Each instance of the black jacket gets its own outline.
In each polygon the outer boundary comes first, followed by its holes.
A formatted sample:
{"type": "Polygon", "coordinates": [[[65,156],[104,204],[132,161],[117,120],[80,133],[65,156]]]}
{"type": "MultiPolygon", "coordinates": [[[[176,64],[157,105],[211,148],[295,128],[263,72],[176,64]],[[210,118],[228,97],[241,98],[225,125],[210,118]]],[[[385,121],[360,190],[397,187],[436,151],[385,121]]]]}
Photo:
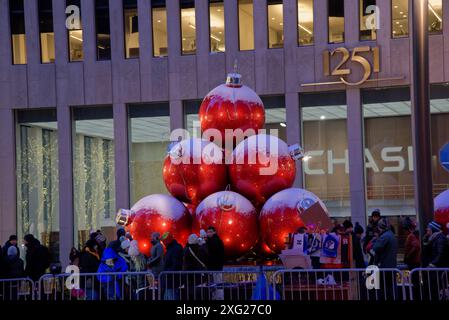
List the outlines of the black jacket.
{"type": "Polygon", "coordinates": [[[33,281],[37,281],[46,271],[50,264],[50,254],[48,250],[45,246],[41,245],[39,241],[35,239],[33,243],[29,243],[27,246],[25,275],[31,278],[33,281]]]}
{"type": "MultiPolygon", "coordinates": [[[[7,257],[7,254],[9,247],[13,246],[12,245],[10,241],[6,241],[3,247],[2,252],[3,256],[7,257]]],[[[20,252],[18,248],[17,252],[17,256],[20,256],[20,252]]]]}
{"type": "Polygon", "coordinates": [[[83,251],[80,255],[79,259],[79,263],[80,273],[96,273],[100,264],[100,262],[99,258],[98,258],[92,254],[86,251],[83,251]]]}
{"type": "Polygon", "coordinates": [[[197,244],[191,245],[187,244],[184,250],[183,259],[183,268],[181,268],[185,271],[197,271],[204,270],[208,267],[205,267],[207,261],[206,260],[207,256],[205,250],[205,246],[201,246],[197,244]]]}
{"type": "Polygon", "coordinates": [[[430,263],[434,265],[439,268],[444,268],[449,267],[449,245],[448,240],[442,232],[438,232],[433,239],[431,236],[430,247],[430,263]]]}
{"type": "Polygon", "coordinates": [[[361,240],[355,233],[352,233],[352,244],[353,258],[355,263],[355,267],[359,269],[360,268],[366,268],[366,264],[364,258],[361,240]]]}
{"type": "Polygon", "coordinates": [[[167,248],[164,260],[164,270],[162,271],[178,271],[182,270],[183,249],[181,245],[175,240],[174,240],[169,244],[168,243],[167,248]]]}
{"type": "Polygon", "coordinates": [[[210,238],[208,238],[207,243],[207,247],[208,255],[207,264],[208,270],[215,271],[219,271],[223,270],[224,260],[224,246],[223,241],[218,237],[219,236],[215,234],[210,238]]]}
{"type": "Polygon", "coordinates": [[[5,258],[6,264],[6,278],[9,279],[19,278],[24,277],[24,263],[22,259],[15,255],[16,256],[9,256],[5,258]]]}

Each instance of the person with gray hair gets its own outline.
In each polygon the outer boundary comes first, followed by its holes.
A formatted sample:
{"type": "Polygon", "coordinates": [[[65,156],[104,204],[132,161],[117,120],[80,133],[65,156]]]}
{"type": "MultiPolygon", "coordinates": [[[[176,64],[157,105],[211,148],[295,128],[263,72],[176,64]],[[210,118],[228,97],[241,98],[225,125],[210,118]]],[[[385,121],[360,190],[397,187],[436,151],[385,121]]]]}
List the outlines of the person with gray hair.
{"type": "Polygon", "coordinates": [[[163,271],[164,267],[164,250],[161,241],[161,236],[159,232],[153,232],[151,236],[151,243],[152,245],[150,253],[151,255],[148,261],[148,267],[156,277],[157,277],[159,273],[163,271]]]}

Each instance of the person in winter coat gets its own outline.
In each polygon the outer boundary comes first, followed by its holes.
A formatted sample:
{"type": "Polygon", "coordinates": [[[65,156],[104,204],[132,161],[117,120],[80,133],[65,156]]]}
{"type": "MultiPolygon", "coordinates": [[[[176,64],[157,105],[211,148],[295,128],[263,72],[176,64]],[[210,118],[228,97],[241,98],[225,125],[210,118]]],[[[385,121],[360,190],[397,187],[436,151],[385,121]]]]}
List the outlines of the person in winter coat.
{"type": "Polygon", "coordinates": [[[351,237],[352,245],[351,243],[352,249],[352,256],[354,264],[357,269],[366,268],[366,264],[364,260],[363,252],[361,242],[361,236],[363,233],[363,228],[357,223],[355,228],[350,220],[346,220],[342,223],[345,229],[345,233],[349,234],[351,237]]]}
{"type": "MultiPolygon", "coordinates": [[[[3,256],[7,257],[7,253],[10,246],[14,246],[17,248],[17,245],[18,239],[16,235],[12,235],[8,238],[10,239],[6,242],[5,243],[2,250],[1,251],[3,255],[3,256]]],[[[20,255],[20,254],[19,250],[17,250],[17,254],[20,255]]]]}
{"type": "MultiPolygon", "coordinates": [[[[86,242],[86,243],[82,251],[79,255],[79,263],[80,273],[86,274],[87,273],[96,273],[99,267],[100,263],[100,257],[98,251],[98,246],[95,240],[91,239],[86,242]]],[[[100,289],[99,280],[94,276],[84,276],[81,281],[80,286],[84,291],[86,296],[86,300],[98,300],[98,292],[100,289]]]]}
{"type": "Polygon", "coordinates": [[[398,247],[397,240],[390,228],[388,221],[383,217],[378,224],[378,228],[380,232],[380,236],[375,242],[371,251],[374,255],[376,264],[381,268],[397,268],[397,253],[398,247]]]}
{"type": "Polygon", "coordinates": [[[381,214],[379,209],[374,209],[371,215],[371,217],[369,223],[366,229],[366,233],[363,245],[364,252],[367,253],[370,251],[367,248],[368,245],[375,236],[374,232],[377,228],[377,225],[381,218],[381,214]]]}
{"type": "Polygon", "coordinates": [[[29,277],[34,281],[38,281],[41,276],[45,274],[46,270],[50,265],[50,255],[49,250],[45,246],[41,245],[40,241],[35,238],[32,234],[27,234],[24,238],[24,243],[26,248],[26,260],[25,275],[29,277]]]}
{"type": "Polygon", "coordinates": [[[23,260],[19,257],[18,252],[18,250],[16,246],[13,245],[8,248],[7,255],[5,262],[6,278],[11,279],[24,277],[24,264],[23,260]]]}
{"type": "MultiPolygon", "coordinates": [[[[374,257],[374,261],[377,266],[383,269],[395,269],[397,266],[397,255],[398,245],[397,240],[386,218],[382,218],[377,224],[380,234],[378,238],[375,242],[371,251],[371,253],[374,257]]],[[[396,273],[391,270],[380,273],[381,280],[380,278],[381,289],[380,298],[388,301],[394,299],[397,295],[396,273]]]]}
{"type": "Polygon", "coordinates": [[[71,265],[75,265],[78,266],[79,264],[79,258],[80,252],[74,247],[73,246],[70,252],[69,258],[70,262],[71,265]]]}
{"type": "Polygon", "coordinates": [[[445,235],[443,234],[441,225],[434,221],[428,224],[426,236],[424,240],[424,244],[427,248],[427,260],[424,267],[439,268],[445,268],[449,267],[449,246],[448,241],[445,235]]]}
{"type": "Polygon", "coordinates": [[[107,247],[104,252],[97,272],[98,272],[97,278],[100,282],[104,293],[105,291],[107,300],[112,300],[121,299],[122,295],[121,289],[122,287],[123,276],[121,273],[129,271],[128,270],[128,267],[124,259],[115,252],[113,248],[107,247]],[[114,275],[108,273],[111,273],[119,273],[121,274],[114,275]],[[109,274],[102,275],[103,273],[107,273],[109,274]]]}
{"type": "Polygon", "coordinates": [[[420,267],[421,263],[421,243],[419,237],[419,233],[416,229],[416,225],[409,217],[404,223],[404,228],[408,234],[405,243],[404,258],[404,262],[408,267],[409,271],[420,267]]]}
{"type": "Polygon", "coordinates": [[[210,226],[207,231],[207,247],[208,255],[207,264],[208,270],[215,271],[222,271],[224,264],[224,246],[223,242],[216,233],[216,229],[212,226],[210,226]]]}
{"type": "Polygon", "coordinates": [[[161,238],[160,233],[156,232],[153,232],[151,236],[151,243],[152,245],[150,253],[151,255],[149,259],[148,260],[148,267],[155,276],[156,277],[158,277],[159,273],[163,271],[164,267],[164,249],[160,239],[161,238]]]}
{"type": "MultiPolygon", "coordinates": [[[[166,253],[164,259],[164,272],[182,271],[183,248],[182,247],[173,236],[173,235],[167,232],[163,235],[162,240],[166,248],[166,253]]],[[[181,283],[181,279],[180,274],[168,274],[162,278],[162,290],[164,290],[164,300],[179,300],[179,287],[181,283]]]]}
{"type": "MultiPolygon", "coordinates": [[[[224,264],[224,246],[223,242],[216,233],[216,229],[212,226],[207,228],[207,249],[208,255],[207,264],[208,270],[215,271],[222,271],[224,264]]],[[[223,281],[222,274],[218,273],[213,273],[213,282],[217,285],[217,289],[212,292],[212,300],[224,300],[224,290],[219,288],[223,281]]]]}
{"type": "MultiPolygon", "coordinates": [[[[423,238],[423,251],[422,266],[428,268],[447,268],[449,265],[449,246],[448,241],[442,231],[442,227],[438,222],[433,221],[428,224],[426,231],[426,233],[423,238]]],[[[442,289],[447,288],[447,274],[443,271],[440,272],[432,270],[430,271],[423,271],[423,283],[418,297],[421,300],[439,300],[443,295],[442,289]]]]}
{"type": "Polygon", "coordinates": [[[200,289],[197,287],[202,283],[206,281],[206,279],[201,273],[197,272],[187,273],[190,271],[201,271],[207,269],[206,262],[207,255],[205,250],[206,246],[199,245],[199,237],[195,234],[191,234],[188,239],[188,243],[184,249],[183,256],[183,271],[188,271],[184,274],[185,278],[184,281],[187,295],[189,300],[196,300],[197,297],[206,296],[201,294],[200,289]]]}

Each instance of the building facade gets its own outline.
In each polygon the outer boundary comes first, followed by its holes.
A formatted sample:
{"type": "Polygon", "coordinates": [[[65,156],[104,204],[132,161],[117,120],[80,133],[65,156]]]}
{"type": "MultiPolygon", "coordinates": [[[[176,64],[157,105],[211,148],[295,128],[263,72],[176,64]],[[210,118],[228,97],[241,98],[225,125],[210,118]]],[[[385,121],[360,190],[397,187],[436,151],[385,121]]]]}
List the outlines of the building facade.
{"type": "MultiPolygon", "coordinates": [[[[324,200],[331,216],[339,219],[350,218],[365,225],[370,211],[377,207],[399,227],[400,216],[416,214],[414,199],[412,128],[410,97],[411,75],[411,35],[410,0],[228,0],[224,1],[74,0],[0,0],[0,146],[0,239],[6,240],[9,234],[34,234],[66,262],[70,248],[83,242],[91,230],[101,229],[110,237],[114,237],[115,213],[119,208],[128,208],[141,197],[154,193],[167,193],[162,178],[162,168],[171,130],[183,127],[193,132],[201,99],[212,89],[223,82],[237,60],[244,84],[254,89],[262,98],[266,108],[267,128],[278,129],[281,137],[289,144],[300,143],[306,150],[306,158],[297,164],[298,173],[295,185],[313,191],[324,200]]],[[[449,187],[449,173],[439,165],[439,151],[449,140],[449,4],[444,0],[429,0],[429,13],[433,176],[435,195],[449,187]]]]}

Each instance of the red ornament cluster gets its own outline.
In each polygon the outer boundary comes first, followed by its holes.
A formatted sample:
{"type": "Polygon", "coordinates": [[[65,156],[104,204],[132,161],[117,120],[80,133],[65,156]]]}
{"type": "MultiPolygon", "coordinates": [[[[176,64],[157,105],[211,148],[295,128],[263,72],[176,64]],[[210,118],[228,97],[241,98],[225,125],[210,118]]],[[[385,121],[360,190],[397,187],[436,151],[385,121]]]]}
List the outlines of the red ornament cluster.
{"type": "MultiPolygon", "coordinates": [[[[265,113],[262,101],[254,91],[240,83],[240,75],[234,73],[229,75],[226,83],[212,90],[204,99],[200,108],[199,115],[202,133],[209,137],[208,131],[221,134],[221,146],[216,145],[217,140],[188,139],[177,143],[170,149],[163,166],[163,178],[170,195],[152,195],[139,200],[131,210],[131,214],[119,214],[118,219],[138,242],[140,251],[148,256],[150,249],[150,236],[152,232],[171,232],[180,243],[185,244],[190,232],[199,233],[200,229],[206,229],[210,226],[214,226],[225,245],[225,254],[227,258],[236,258],[244,255],[252,249],[264,255],[279,252],[283,247],[286,235],[304,224],[300,216],[303,212],[297,210],[296,203],[304,198],[306,191],[301,189],[289,189],[293,185],[296,173],[295,163],[289,152],[287,144],[276,136],[257,133],[265,124],[265,113]],[[237,129],[247,137],[240,143],[231,132],[237,129]],[[225,155],[225,146],[234,145],[239,142],[231,154],[232,149],[225,155]],[[224,164],[227,158],[232,158],[231,164],[224,164]],[[290,203],[295,200],[295,207],[290,203]]],[[[314,194],[307,194],[309,200],[320,201],[314,194]]]]}

